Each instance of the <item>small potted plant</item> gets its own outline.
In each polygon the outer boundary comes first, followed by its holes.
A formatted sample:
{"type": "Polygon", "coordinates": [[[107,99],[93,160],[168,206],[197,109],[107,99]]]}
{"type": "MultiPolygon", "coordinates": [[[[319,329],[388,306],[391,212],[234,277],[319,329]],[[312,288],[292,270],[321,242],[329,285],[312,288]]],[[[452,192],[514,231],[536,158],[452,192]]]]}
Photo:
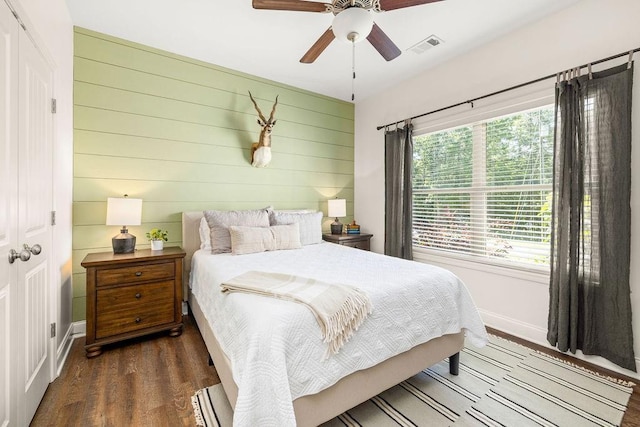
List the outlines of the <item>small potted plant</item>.
{"type": "Polygon", "coordinates": [[[153,228],[153,229],[146,233],[146,237],[151,241],[151,249],[155,251],[156,250],[163,250],[163,245],[165,241],[168,241],[168,231],[157,228],[153,228]]]}

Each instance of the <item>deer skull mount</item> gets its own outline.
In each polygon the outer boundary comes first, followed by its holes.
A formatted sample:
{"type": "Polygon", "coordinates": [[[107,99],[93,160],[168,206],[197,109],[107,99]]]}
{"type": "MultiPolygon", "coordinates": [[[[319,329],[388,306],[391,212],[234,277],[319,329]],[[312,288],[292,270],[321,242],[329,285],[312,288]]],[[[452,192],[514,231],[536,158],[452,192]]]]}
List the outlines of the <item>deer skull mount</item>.
{"type": "Polygon", "coordinates": [[[271,162],[271,132],[276,123],[274,116],[278,100],[278,96],[277,95],[268,121],[264,116],[261,111],[249,90],[250,97],[259,115],[257,122],[262,129],[261,130],[258,143],[252,143],[251,158],[251,163],[253,167],[265,167],[271,162]]]}

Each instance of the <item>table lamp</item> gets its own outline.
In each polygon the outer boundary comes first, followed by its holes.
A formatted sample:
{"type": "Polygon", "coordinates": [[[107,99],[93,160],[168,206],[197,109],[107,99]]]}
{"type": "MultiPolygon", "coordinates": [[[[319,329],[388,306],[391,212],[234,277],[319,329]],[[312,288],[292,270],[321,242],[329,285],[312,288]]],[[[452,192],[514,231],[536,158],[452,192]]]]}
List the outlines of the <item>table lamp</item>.
{"type": "Polygon", "coordinates": [[[331,225],[331,234],[342,234],[343,229],[343,225],[339,222],[338,217],[342,217],[346,216],[346,199],[338,199],[334,199],[328,200],[328,217],[334,217],[335,221],[331,225]]]}
{"type": "Polygon", "coordinates": [[[121,254],[132,253],[135,249],[136,237],[128,233],[127,226],[137,225],[141,225],[141,217],[142,199],[136,199],[128,198],[126,194],[124,198],[107,198],[107,210],[106,225],[117,225],[122,227],[120,233],[112,238],[112,245],[114,254],[121,254]]]}

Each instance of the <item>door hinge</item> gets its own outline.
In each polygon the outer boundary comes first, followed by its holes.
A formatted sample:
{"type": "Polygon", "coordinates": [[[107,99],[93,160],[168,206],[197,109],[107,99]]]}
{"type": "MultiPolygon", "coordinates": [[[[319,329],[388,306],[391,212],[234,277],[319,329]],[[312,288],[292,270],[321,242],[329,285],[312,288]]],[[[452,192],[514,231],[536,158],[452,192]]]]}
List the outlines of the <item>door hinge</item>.
{"type": "Polygon", "coordinates": [[[51,225],[54,226],[56,225],[56,211],[51,211],[51,225]]]}
{"type": "Polygon", "coordinates": [[[51,323],[50,328],[51,326],[51,331],[50,335],[52,339],[53,338],[56,336],[56,323],[51,323]]]}
{"type": "Polygon", "coordinates": [[[55,98],[54,97],[51,101],[51,112],[54,114],[56,114],[57,110],[57,102],[55,98]]]}

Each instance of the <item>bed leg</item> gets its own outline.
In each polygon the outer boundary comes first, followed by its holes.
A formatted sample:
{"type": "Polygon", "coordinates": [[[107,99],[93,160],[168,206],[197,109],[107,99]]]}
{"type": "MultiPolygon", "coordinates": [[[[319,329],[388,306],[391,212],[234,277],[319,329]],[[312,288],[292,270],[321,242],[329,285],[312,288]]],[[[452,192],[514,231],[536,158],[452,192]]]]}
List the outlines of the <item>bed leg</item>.
{"type": "Polygon", "coordinates": [[[214,364],[212,357],[209,354],[208,359],[208,364],[209,366],[213,366],[214,364]]]}
{"type": "Polygon", "coordinates": [[[460,355],[459,353],[455,353],[449,357],[449,371],[451,375],[455,375],[455,376],[459,375],[459,365],[460,355]]]}

